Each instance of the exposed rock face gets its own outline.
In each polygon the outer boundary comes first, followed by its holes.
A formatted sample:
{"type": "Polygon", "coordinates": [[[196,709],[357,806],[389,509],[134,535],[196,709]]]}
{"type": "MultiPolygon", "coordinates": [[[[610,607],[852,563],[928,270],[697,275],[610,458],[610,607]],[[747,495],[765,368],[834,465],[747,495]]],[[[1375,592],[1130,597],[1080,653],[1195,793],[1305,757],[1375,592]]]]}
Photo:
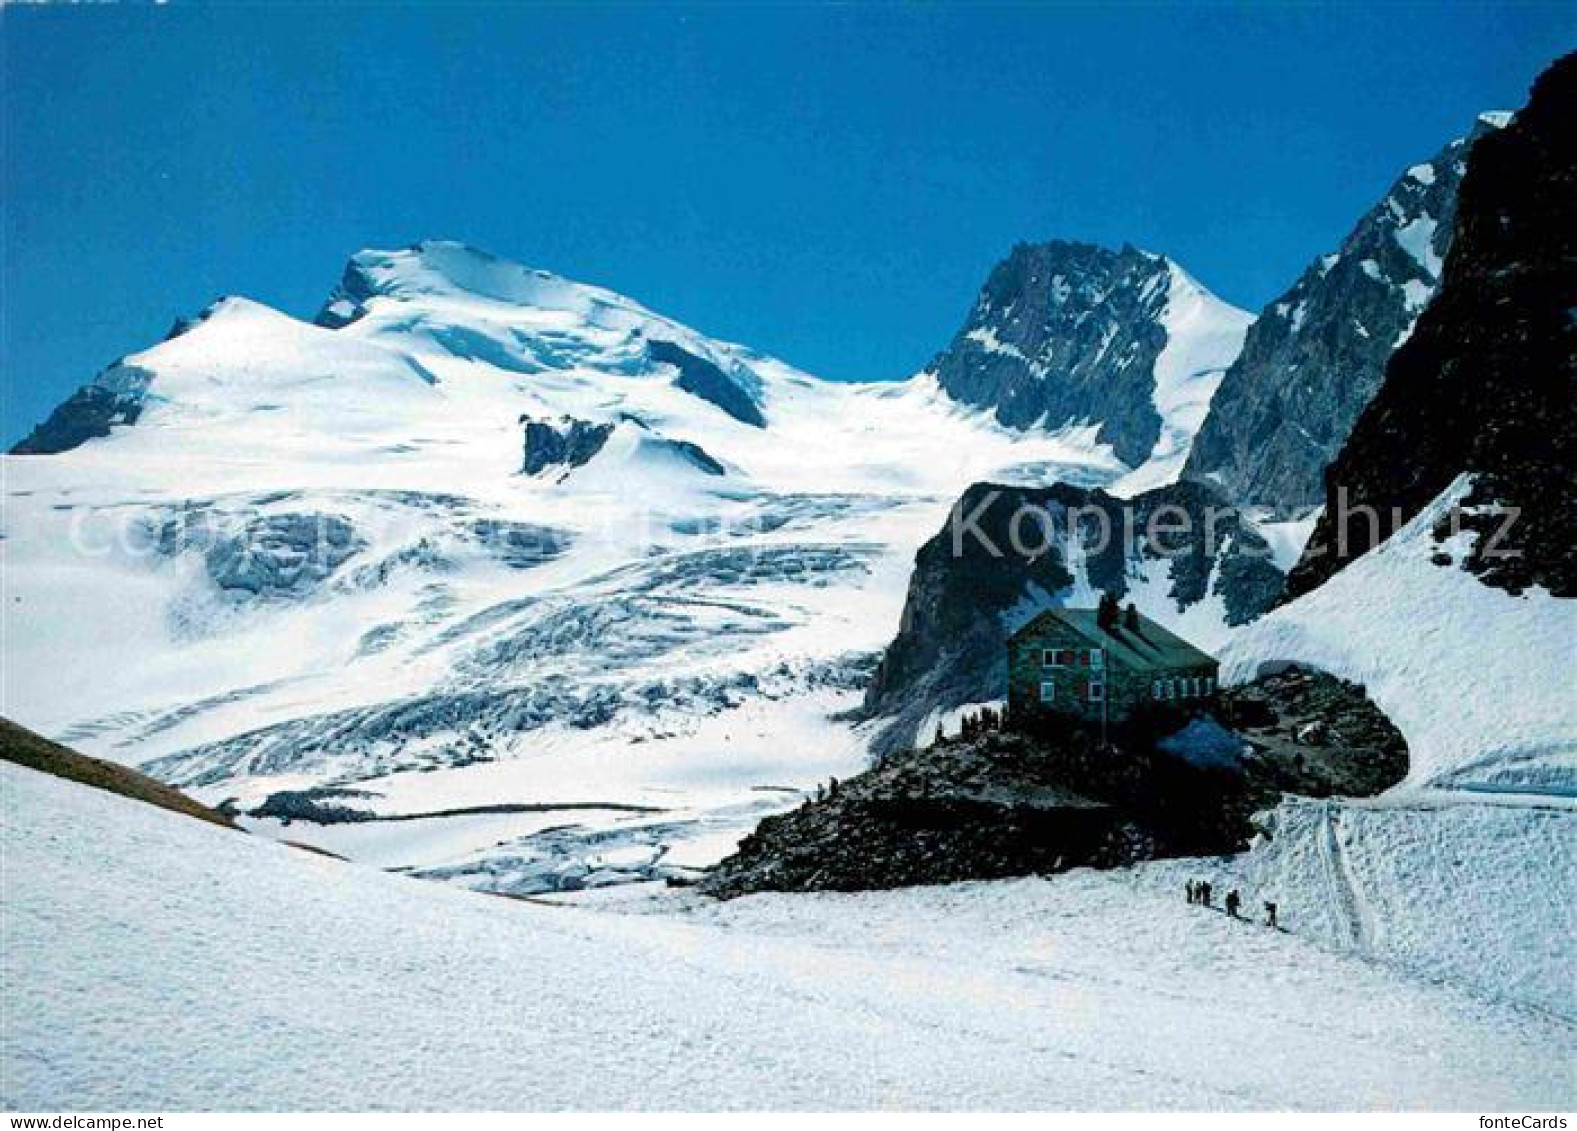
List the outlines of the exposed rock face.
{"type": "MultiPolygon", "coordinates": [[[[1576,53],[1559,60],[1536,82],[1529,105],[1503,129],[1476,142],[1461,186],[1456,231],[1439,292],[1388,366],[1384,384],[1359,419],[1325,479],[1329,501],[1288,584],[1288,598],[1307,592],[1396,530],[1465,472],[1475,476],[1462,527],[1481,535],[1460,563],[1488,584],[1514,592],[1537,584],[1562,597],[1577,597],[1577,319],[1577,227],[1571,214],[1577,194],[1577,58],[1576,53]],[[1360,506],[1378,511],[1377,524],[1351,514],[1360,506]],[[1518,508],[1519,516],[1504,527],[1499,508],[1518,508]]],[[[1454,560],[1443,546],[1442,565],[1454,560]]]]}
{"type": "Polygon", "coordinates": [[[1398,729],[1368,697],[1363,687],[1318,671],[1294,666],[1219,692],[1218,713],[1253,750],[1249,756],[1252,771],[1278,791],[1310,797],[1373,796],[1404,780],[1409,766],[1407,743],[1398,729]]]}
{"type": "Polygon", "coordinates": [[[921,721],[931,712],[1002,697],[1006,681],[1006,637],[1042,608],[1063,604],[1078,584],[1123,598],[1138,574],[1165,579],[1171,609],[1179,612],[1215,594],[1222,599],[1227,624],[1247,623],[1272,605],[1281,592],[1283,577],[1257,528],[1207,485],[1183,482],[1125,499],[1064,484],[1035,489],[978,483],[965,492],[942,529],[919,550],[897,636],[887,649],[867,695],[865,712],[892,719],[872,747],[879,753],[911,744],[921,721]]]}
{"type": "Polygon", "coordinates": [[[1055,241],[1042,244],[1020,244],[992,271],[964,325],[950,345],[929,365],[944,390],[961,403],[992,409],[1002,424],[1019,428],[1041,425],[1052,428],[1084,420],[1101,422],[1099,435],[1126,464],[1137,465],[1149,456],[1160,435],[1161,419],[1152,400],[1154,363],[1168,340],[1159,318],[1166,305],[1170,270],[1166,259],[1126,246],[1118,252],[1083,243],[1055,241]]]}
{"type": "Polygon", "coordinates": [[[93,439],[109,435],[113,425],[134,425],[142,413],[146,390],[153,375],[132,365],[116,364],[108,369],[92,383],[82,387],[58,406],[47,419],[10,450],[13,455],[44,455],[72,450],[93,439]]]}
{"type": "Polygon", "coordinates": [[[701,447],[693,442],[681,440],[659,439],[657,443],[686,463],[707,475],[722,476],[726,474],[726,468],[701,447]]]}
{"type": "Polygon", "coordinates": [[[562,417],[553,423],[521,417],[525,427],[522,472],[533,475],[551,470],[562,476],[588,463],[603,451],[616,429],[630,429],[635,433],[637,450],[643,453],[668,458],[709,476],[726,476],[727,468],[694,442],[664,437],[635,417],[627,417],[617,424],[610,422],[598,424],[570,417],[562,417]]]}
{"type": "Polygon", "coordinates": [[[701,882],[703,891],[725,898],[761,891],[852,890],[1058,872],[1077,867],[1119,867],[1152,858],[1240,852],[1257,830],[1253,817],[1290,792],[1306,797],[1373,795],[1399,782],[1408,770],[1407,748],[1400,734],[1357,686],[1312,671],[1289,669],[1225,693],[1217,705],[1234,730],[1207,714],[1162,710],[1113,730],[1111,747],[1104,747],[1093,729],[1054,719],[1032,730],[991,730],[940,740],[924,748],[895,751],[872,768],[783,815],[768,818],[701,882]]]}
{"type": "Polygon", "coordinates": [[[703,892],[725,898],[761,891],[858,890],[1061,872],[1075,867],[1117,867],[1163,856],[1212,854],[1243,849],[1251,835],[1255,796],[1238,770],[1202,768],[1143,744],[1108,751],[1081,730],[1053,736],[995,733],[898,753],[801,808],[767,819],[701,882],[703,892]]]}
{"type": "Polygon", "coordinates": [[[357,321],[365,312],[365,304],[378,293],[378,286],[358,257],[354,257],[347,262],[340,280],[314,319],[315,324],[330,329],[338,329],[357,321]]]}
{"type": "Polygon", "coordinates": [[[653,362],[672,365],[679,371],[674,383],[681,389],[705,400],[721,409],[735,419],[758,428],[765,428],[766,421],[757,403],[715,363],[696,355],[669,341],[653,340],[648,343],[648,356],[653,362]]]}
{"type": "Polygon", "coordinates": [[[1340,449],[1360,412],[1379,388],[1387,360],[1407,336],[1439,285],[1441,266],[1451,243],[1459,186],[1469,150],[1479,137],[1492,133],[1503,118],[1486,115],[1466,138],[1452,142],[1432,159],[1408,169],[1350,233],[1338,251],[1313,261],[1293,287],[1266,307],[1247,335],[1241,355],[1227,372],[1192,448],[1183,476],[1217,482],[1235,502],[1288,507],[1319,505],[1325,498],[1321,473],[1340,449]]]}
{"type": "Polygon", "coordinates": [[[368,809],[340,803],[346,800],[373,798],[376,794],[363,790],[331,786],[322,786],[299,790],[283,790],[272,793],[260,804],[248,811],[246,815],[260,819],[278,819],[287,825],[293,821],[300,820],[322,825],[365,822],[373,818],[374,814],[368,809]]]}
{"type": "Polygon", "coordinates": [[[582,466],[600,452],[615,427],[612,423],[594,424],[583,420],[565,417],[553,423],[521,417],[525,426],[522,472],[533,475],[549,467],[557,466],[566,469],[582,466]]]}

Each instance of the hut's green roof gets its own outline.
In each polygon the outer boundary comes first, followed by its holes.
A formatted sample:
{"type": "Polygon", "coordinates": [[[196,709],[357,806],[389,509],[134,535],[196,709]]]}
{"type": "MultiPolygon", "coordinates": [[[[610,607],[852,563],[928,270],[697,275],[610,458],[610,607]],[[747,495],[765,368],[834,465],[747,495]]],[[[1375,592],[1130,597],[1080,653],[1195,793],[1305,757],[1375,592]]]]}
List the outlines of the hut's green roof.
{"type": "Polygon", "coordinates": [[[1010,637],[1013,642],[1033,634],[1053,619],[1089,642],[1090,646],[1106,649],[1111,661],[1138,671],[1160,671],[1217,664],[1216,659],[1143,615],[1139,615],[1137,632],[1124,628],[1122,615],[1111,631],[1099,626],[1097,610],[1060,608],[1043,611],[1010,637]]]}

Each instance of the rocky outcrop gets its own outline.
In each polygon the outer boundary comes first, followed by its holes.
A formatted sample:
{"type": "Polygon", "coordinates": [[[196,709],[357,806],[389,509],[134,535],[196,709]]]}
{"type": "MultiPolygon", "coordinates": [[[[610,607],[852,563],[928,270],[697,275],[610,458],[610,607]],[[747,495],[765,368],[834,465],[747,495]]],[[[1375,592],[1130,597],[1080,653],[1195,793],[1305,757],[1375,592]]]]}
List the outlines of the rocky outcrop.
{"type": "Polygon", "coordinates": [[[1308,797],[1370,797],[1403,781],[1409,766],[1407,743],[1398,728],[1368,697],[1364,687],[1328,674],[1294,665],[1219,692],[1217,708],[1221,718],[1250,749],[1246,762],[1254,773],[1277,791],[1308,797]]]}
{"type": "Polygon", "coordinates": [[[700,883],[705,893],[726,898],[762,891],[859,890],[1060,872],[1077,867],[1116,867],[1165,856],[1214,854],[1243,849],[1252,834],[1251,816],[1258,800],[1238,770],[1201,767],[1142,741],[1105,750],[1092,735],[1073,729],[1055,736],[997,732],[901,752],[788,813],[768,818],[700,883]]]}
{"type": "Polygon", "coordinates": [[[677,387],[714,405],[738,421],[759,428],[766,427],[766,421],[757,402],[716,364],[689,351],[670,341],[650,340],[647,346],[648,357],[655,363],[673,366],[678,371],[674,383],[677,387]]]}
{"type": "Polygon", "coordinates": [[[134,425],[142,414],[146,392],[153,375],[135,366],[118,363],[109,368],[92,383],[82,387],[53,410],[48,418],[11,449],[12,455],[46,455],[72,450],[93,439],[109,435],[112,428],[118,425],[134,425]]]}
{"type": "Polygon", "coordinates": [[[909,745],[929,713],[1002,697],[1006,681],[1005,639],[1040,609],[1065,603],[1076,593],[1106,592],[1125,599],[1136,579],[1152,579],[1164,593],[1167,609],[1145,608],[1150,615],[1180,612],[1212,596],[1221,600],[1225,624],[1244,624],[1272,606],[1281,592],[1283,577],[1256,526],[1207,485],[1183,482],[1122,500],[1100,491],[1058,484],[1043,489],[977,483],[955,504],[943,529],[919,549],[897,635],[887,649],[865,699],[865,713],[886,720],[874,745],[878,753],[909,745]]]}
{"type": "Polygon", "coordinates": [[[1167,260],[1126,245],[1120,252],[1077,242],[1054,241],[1041,244],[1019,244],[991,273],[961,331],[928,368],[948,394],[962,403],[990,409],[1002,424],[1017,428],[1041,426],[1051,429],[1081,421],[1100,421],[1099,440],[1111,444],[1118,458],[1133,466],[1145,461],[1160,436],[1161,418],[1153,402],[1154,365],[1168,338],[1159,320],[1166,304],[1170,274],[1167,260]]]}
{"type": "Polygon", "coordinates": [[[655,458],[677,464],[708,476],[725,476],[728,468],[694,442],[666,437],[650,428],[643,420],[627,415],[617,424],[611,422],[598,424],[565,416],[551,423],[520,417],[525,426],[522,472],[531,475],[552,471],[561,479],[571,471],[588,463],[603,451],[616,429],[628,429],[632,435],[637,459],[655,458]]]}
{"type": "Polygon", "coordinates": [[[1077,867],[1119,867],[1149,859],[1241,852],[1258,829],[1255,816],[1291,793],[1304,797],[1371,796],[1399,782],[1408,770],[1407,748],[1398,731],[1357,686],[1317,672],[1290,668],[1223,694],[1214,705],[1217,715],[1161,710],[1112,730],[1110,747],[1090,727],[1051,718],[1032,728],[1002,730],[996,717],[975,724],[968,736],[943,737],[922,749],[895,750],[871,769],[845,782],[831,784],[794,811],[768,818],[701,882],[703,891],[725,898],[761,891],[854,890],[1060,872],[1077,867]]]}
{"type": "Polygon", "coordinates": [[[535,475],[550,467],[557,467],[567,470],[584,465],[600,452],[615,427],[612,423],[595,424],[579,419],[564,417],[555,422],[541,421],[521,416],[524,432],[522,473],[535,475]]]}
{"type": "Polygon", "coordinates": [[[340,280],[314,318],[314,324],[330,329],[339,329],[356,321],[364,315],[367,302],[379,293],[377,284],[359,257],[352,257],[346,264],[340,280]]]}
{"type": "Polygon", "coordinates": [[[1307,592],[1394,532],[1465,473],[1475,485],[1454,522],[1478,536],[1465,554],[1443,546],[1440,565],[1459,564],[1494,586],[1514,592],[1541,585],[1560,597],[1577,597],[1577,326],[1577,225],[1572,224],[1572,202],[1577,199],[1577,58],[1577,53],[1561,59],[1537,80],[1529,105],[1504,128],[1477,141],[1461,185],[1455,231],[1439,292],[1388,365],[1384,382],[1325,476],[1328,501],[1300,562],[1289,577],[1288,598],[1307,592]]]}
{"type": "Polygon", "coordinates": [[[652,442],[656,447],[672,455],[690,467],[709,476],[722,476],[727,474],[727,468],[698,445],[690,441],[659,438],[652,442]]]}
{"type": "Polygon", "coordinates": [[[9,762],[174,812],[228,828],[236,828],[230,817],[196,802],[173,788],[128,767],[83,755],[6,719],[0,717],[0,761],[9,762]]]}
{"type": "Polygon", "coordinates": [[[1265,308],[1247,335],[1241,355],[1227,372],[1191,450],[1183,476],[1216,482],[1236,502],[1294,508],[1317,505],[1325,501],[1322,473],[1348,436],[1358,415],[1379,388],[1387,363],[1439,286],[1441,266],[1451,243],[1459,186],[1470,147],[1504,120],[1487,114],[1466,137],[1452,142],[1430,160],[1410,167],[1354,228],[1337,251],[1313,261],[1295,284],[1265,308]]]}

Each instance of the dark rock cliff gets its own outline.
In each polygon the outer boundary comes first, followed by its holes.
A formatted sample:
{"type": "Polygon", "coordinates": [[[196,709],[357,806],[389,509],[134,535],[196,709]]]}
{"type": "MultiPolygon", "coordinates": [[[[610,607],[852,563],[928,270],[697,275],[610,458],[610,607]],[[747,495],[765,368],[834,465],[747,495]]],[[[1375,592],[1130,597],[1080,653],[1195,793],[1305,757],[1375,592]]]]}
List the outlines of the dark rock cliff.
{"type": "Polygon", "coordinates": [[[46,455],[72,450],[93,439],[109,435],[115,425],[134,425],[141,415],[151,374],[134,366],[116,363],[92,383],[82,387],[54,409],[48,418],[10,449],[12,455],[46,455]]]}
{"type": "Polygon", "coordinates": [[[1535,84],[1529,105],[1504,129],[1481,139],[1472,151],[1460,191],[1456,231],[1439,292],[1387,368],[1384,384],[1359,419],[1325,479],[1329,500],[1300,562],[1289,577],[1288,598],[1310,591],[1411,518],[1466,472],[1476,484],[1465,506],[1477,511],[1463,522],[1483,535],[1462,564],[1489,584],[1515,592],[1531,585],[1543,585],[1559,596],[1577,597],[1577,317],[1577,225],[1572,217],[1577,188],[1577,53],[1558,60],[1535,84]],[[1342,518],[1361,506],[1377,510],[1381,523],[1342,518]],[[1519,516],[1500,534],[1504,508],[1515,508],[1519,516]]]}
{"type": "Polygon", "coordinates": [[[647,355],[655,363],[671,365],[678,371],[674,383],[677,387],[714,405],[735,419],[758,428],[764,428],[767,422],[755,400],[717,365],[669,341],[653,340],[647,344],[647,355]]]}
{"type": "Polygon", "coordinates": [[[572,468],[582,466],[598,454],[613,431],[612,423],[597,424],[574,418],[562,418],[556,422],[542,421],[523,416],[520,421],[524,426],[522,473],[534,475],[550,467],[572,468]]]}
{"type": "Polygon", "coordinates": [[[1454,141],[1429,161],[1411,167],[1353,229],[1337,252],[1316,259],[1288,291],[1268,305],[1248,332],[1241,355],[1226,374],[1192,448],[1183,476],[1217,482],[1234,501],[1288,507],[1313,506],[1325,501],[1322,473],[1348,436],[1357,417],[1381,385],[1386,363],[1437,289],[1441,264],[1451,243],[1459,186],[1470,147],[1482,136],[1495,132],[1497,118],[1485,117],[1465,139],[1454,141]]]}
{"type": "Polygon", "coordinates": [[[1101,422],[1098,436],[1127,464],[1138,465],[1150,454],[1160,434],[1161,420],[1152,401],[1154,364],[1168,338],[1159,318],[1167,303],[1170,266],[1164,258],[1126,246],[1120,252],[1074,241],[1018,245],[991,273],[962,329],[929,367],[944,390],[961,403],[992,409],[997,419],[1009,427],[1058,426],[1085,420],[1101,422]]]}
{"type": "Polygon", "coordinates": [[[1132,567],[1166,570],[1172,609],[1181,611],[1215,593],[1222,597],[1228,624],[1246,623],[1270,607],[1281,593],[1283,578],[1256,526],[1205,484],[1182,482],[1122,500],[1099,491],[1058,484],[1041,489],[977,483],[964,493],[941,530],[919,549],[897,635],[885,652],[866,697],[865,713],[888,720],[873,747],[878,754],[910,744],[928,713],[1001,697],[1005,684],[1006,637],[1038,609],[1063,603],[1065,592],[1081,579],[1093,590],[1127,596],[1132,567]]]}

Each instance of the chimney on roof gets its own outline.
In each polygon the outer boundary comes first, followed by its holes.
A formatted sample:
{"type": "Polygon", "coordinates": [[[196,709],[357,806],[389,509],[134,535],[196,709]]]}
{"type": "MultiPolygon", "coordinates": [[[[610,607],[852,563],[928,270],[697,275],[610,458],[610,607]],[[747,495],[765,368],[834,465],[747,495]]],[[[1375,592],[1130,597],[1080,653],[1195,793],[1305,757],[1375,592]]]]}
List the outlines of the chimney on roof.
{"type": "Polygon", "coordinates": [[[1103,593],[1100,598],[1097,610],[1097,625],[1103,630],[1110,633],[1115,631],[1118,625],[1120,614],[1120,607],[1117,598],[1109,593],[1103,593]]]}

